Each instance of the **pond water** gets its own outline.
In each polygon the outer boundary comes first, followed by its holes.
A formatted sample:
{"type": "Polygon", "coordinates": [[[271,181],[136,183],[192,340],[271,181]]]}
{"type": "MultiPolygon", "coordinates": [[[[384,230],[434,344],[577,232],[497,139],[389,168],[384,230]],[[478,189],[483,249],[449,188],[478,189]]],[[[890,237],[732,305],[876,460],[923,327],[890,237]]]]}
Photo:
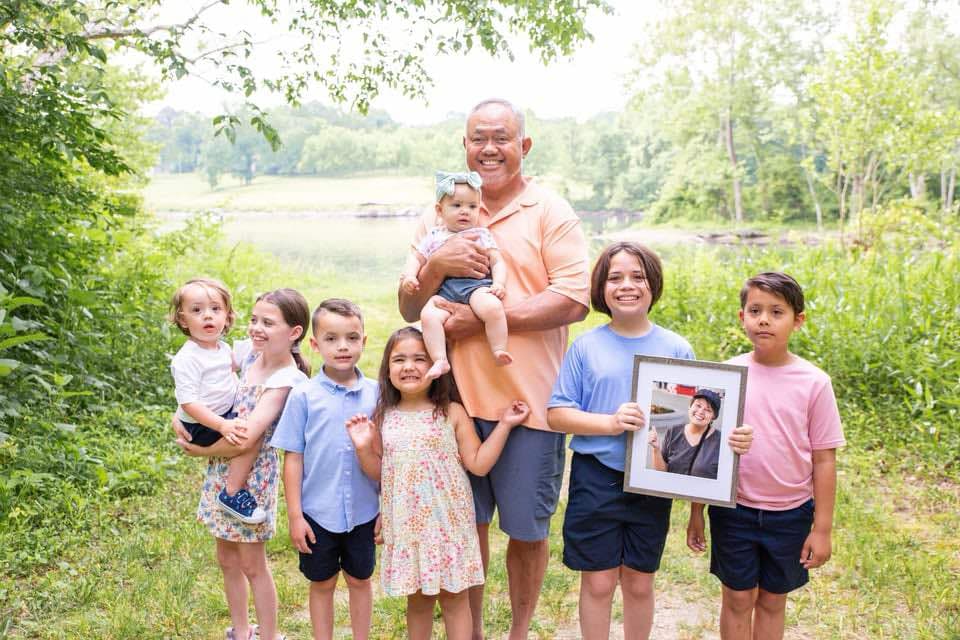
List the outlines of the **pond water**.
{"type": "MultiPolygon", "coordinates": [[[[314,270],[348,273],[352,276],[380,278],[399,273],[417,223],[415,217],[364,217],[304,214],[242,213],[226,215],[224,229],[228,240],[248,242],[290,263],[307,266],[314,270]]],[[[626,235],[654,246],[661,251],[678,246],[699,243],[692,232],[673,230],[639,230],[635,233],[623,232],[623,223],[607,221],[592,216],[584,219],[584,228],[590,240],[590,253],[593,257],[611,240],[626,235]]]]}
{"type": "Polygon", "coordinates": [[[416,218],[361,218],[344,216],[267,216],[245,214],[226,218],[224,232],[230,241],[248,242],[261,249],[275,255],[283,261],[309,267],[312,271],[345,273],[353,277],[367,277],[379,279],[399,273],[405,260],[407,248],[416,226],[416,218]]]}

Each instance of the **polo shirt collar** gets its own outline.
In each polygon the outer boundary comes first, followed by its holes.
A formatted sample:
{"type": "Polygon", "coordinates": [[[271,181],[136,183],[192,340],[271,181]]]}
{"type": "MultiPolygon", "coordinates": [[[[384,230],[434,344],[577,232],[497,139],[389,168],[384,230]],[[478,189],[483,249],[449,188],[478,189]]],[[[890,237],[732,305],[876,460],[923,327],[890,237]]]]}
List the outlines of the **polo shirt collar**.
{"type": "Polygon", "coordinates": [[[496,222],[516,213],[523,207],[535,206],[540,200],[540,191],[539,186],[535,182],[535,178],[527,177],[528,183],[524,190],[516,197],[499,211],[491,216],[487,226],[491,225],[496,222]]]}
{"type": "Polygon", "coordinates": [[[331,393],[335,393],[340,390],[347,392],[351,392],[361,390],[365,379],[363,374],[358,367],[354,367],[357,377],[355,384],[351,387],[347,387],[330,379],[325,373],[321,366],[314,379],[325,389],[331,393]]]}

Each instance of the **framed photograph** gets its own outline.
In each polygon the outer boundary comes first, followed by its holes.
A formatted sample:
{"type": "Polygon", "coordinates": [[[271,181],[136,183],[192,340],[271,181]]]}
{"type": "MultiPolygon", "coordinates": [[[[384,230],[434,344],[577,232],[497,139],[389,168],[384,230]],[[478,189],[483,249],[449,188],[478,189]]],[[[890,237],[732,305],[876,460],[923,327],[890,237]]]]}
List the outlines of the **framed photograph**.
{"type": "Polygon", "coordinates": [[[703,361],[636,355],[634,359],[632,400],[645,408],[647,419],[645,428],[628,434],[624,487],[626,491],[732,507],[736,504],[738,457],[727,444],[730,434],[742,421],[747,371],[746,367],[703,361]]]}

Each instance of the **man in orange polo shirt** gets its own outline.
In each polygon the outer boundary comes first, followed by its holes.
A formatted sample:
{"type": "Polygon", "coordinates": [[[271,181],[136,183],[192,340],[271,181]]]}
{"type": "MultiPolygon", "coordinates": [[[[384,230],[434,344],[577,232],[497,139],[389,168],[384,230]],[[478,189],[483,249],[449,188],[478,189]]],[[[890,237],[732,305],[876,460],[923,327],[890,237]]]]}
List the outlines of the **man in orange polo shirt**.
{"type": "MultiPolygon", "coordinates": [[[[499,512],[501,529],[510,537],[506,557],[512,613],[511,640],[526,639],[547,566],[549,521],[556,508],[564,462],[564,436],[548,429],[545,409],[567,344],[567,325],[584,319],[589,309],[587,246],[580,223],[567,201],[522,174],[522,161],[533,144],[525,134],[523,114],[506,100],[493,99],[479,103],[469,114],[464,138],[467,166],[483,177],[480,225],[489,229],[507,266],[505,306],[513,365],[497,367],[485,340],[483,325],[468,306],[444,301],[438,304],[452,313],[444,326],[450,347],[450,363],[467,412],[474,418],[480,439],[486,438],[511,400],[522,399],[532,408],[527,424],[513,430],[497,464],[485,478],[471,477],[484,565],[489,560],[488,529],[495,508],[499,512]]],[[[469,237],[451,238],[430,257],[419,273],[420,289],[412,295],[399,291],[400,312],[407,321],[417,321],[421,307],[437,290],[445,277],[484,277],[488,272],[487,260],[476,240],[469,237]]],[[[470,590],[475,638],[482,638],[482,586],[470,590]]],[[[414,244],[436,223],[432,210],[423,216],[414,244]]]]}

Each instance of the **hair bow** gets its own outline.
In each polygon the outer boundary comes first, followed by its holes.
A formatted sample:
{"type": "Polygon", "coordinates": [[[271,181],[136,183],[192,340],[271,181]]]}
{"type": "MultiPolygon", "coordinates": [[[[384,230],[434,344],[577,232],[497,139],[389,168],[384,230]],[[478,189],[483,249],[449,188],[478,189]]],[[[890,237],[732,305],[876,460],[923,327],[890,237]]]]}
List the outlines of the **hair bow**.
{"type": "Polygon", "coordinates": [[[438,202],[446,195],[453,196],[456,184],[466,184],[474,189],[479,191],[482,185],[482,178],[476,171],[464,172],[452,172],[436,171],[436,199],[438,202]]]}

